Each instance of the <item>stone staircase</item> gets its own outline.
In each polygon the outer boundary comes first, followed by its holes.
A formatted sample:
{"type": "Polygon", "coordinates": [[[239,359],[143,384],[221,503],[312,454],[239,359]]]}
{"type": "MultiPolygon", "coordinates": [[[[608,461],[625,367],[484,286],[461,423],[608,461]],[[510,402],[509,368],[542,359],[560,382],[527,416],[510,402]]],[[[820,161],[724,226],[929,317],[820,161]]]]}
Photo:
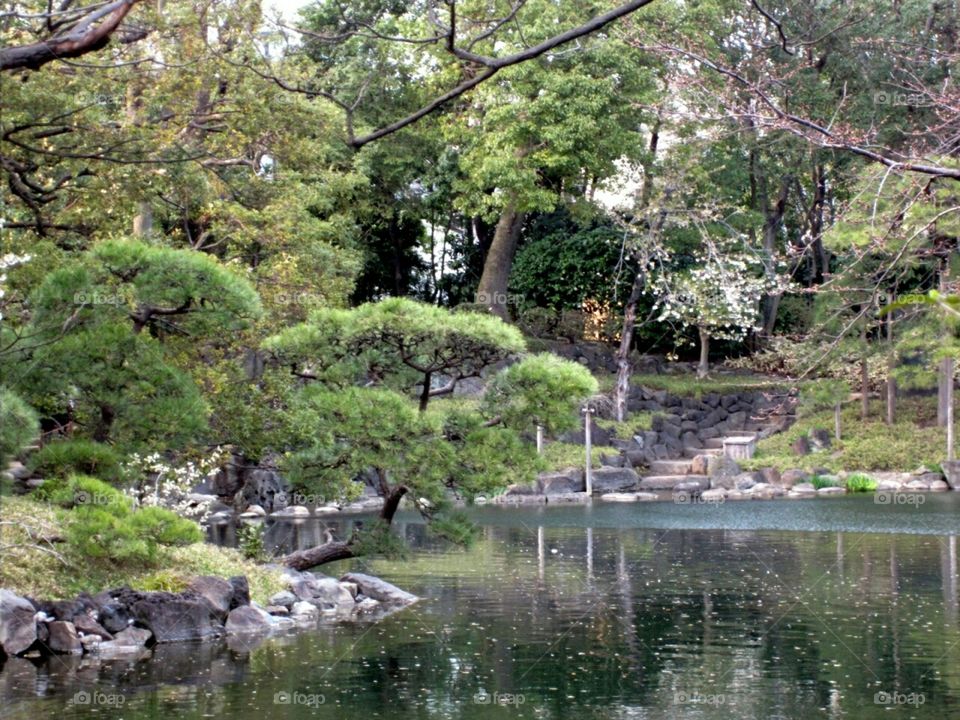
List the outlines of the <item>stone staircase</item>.
{"type": "Polygon", "coordinates": [[[782,419],[775,423],[749,423],[744,430],[732,431],[725,435],[703,439],[701,447],[686,446],[682,450],[682,457],[650,461],[645,469],[637,468],[640,473],[639,490],[644,491],[705,490],[710,488],[709,465],[711,457],[721,457],[724,453],[724,441],[730,438],[741,438],[748,437],[759,439],[781,431],[789,424],[789,418],[782,419]]]}

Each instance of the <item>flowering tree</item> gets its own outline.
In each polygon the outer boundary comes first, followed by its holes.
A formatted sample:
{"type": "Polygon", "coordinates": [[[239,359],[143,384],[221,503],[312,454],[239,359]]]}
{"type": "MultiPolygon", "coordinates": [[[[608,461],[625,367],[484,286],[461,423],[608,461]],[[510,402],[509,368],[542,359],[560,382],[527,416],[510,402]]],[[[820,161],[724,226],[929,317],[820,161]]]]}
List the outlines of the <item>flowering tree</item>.
{"type": "Polygon", "coordinates": [[[652,291],[657,297],[656,305],[660,311],[659,320],[697,329],[700,343],[700,359],[697,372],[698,379],[705,377],[709,369],[709,339],[742,340],[750,330],[756,328],[760,315],[760,300],[766,294],[783,289],[784,282],[780,275],[764,272],[763,263],[747,251],[736,249],[733,244],[708,240],[694,256],[696,265],[676,273],[663,272],[654,281],[652,291]]]}

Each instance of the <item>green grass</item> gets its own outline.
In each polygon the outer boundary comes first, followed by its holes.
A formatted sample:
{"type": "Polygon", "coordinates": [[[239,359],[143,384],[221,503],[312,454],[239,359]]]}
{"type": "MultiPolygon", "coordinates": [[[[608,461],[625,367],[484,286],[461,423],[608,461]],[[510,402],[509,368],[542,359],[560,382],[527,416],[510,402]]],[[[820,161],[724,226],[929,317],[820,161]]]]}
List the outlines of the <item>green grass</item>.
{"type": "Polygon", "coordinates": [[[787,431],[759,441],[755,457],[740,464],[748,471],[772,466],[781,471],[793,468],[809,470],[822,468],[832,473],[844,470],[857,471],[912,471],[922,467],[935,470],[946,455],[946,430],[935,426],[936,411],[935,398],[907,398],[900,400],[897,410],[897,422],[892,425],[883,423],[884,404],[879,400],[871,402],[869,418],[865,421],[860,420],[858,403],[848,403],[842,410],[841,441],[834,440],[831,448],[804,456],[794,453],[790,445],[815,428],[833,430],[833,411],[827,410],[803,416],[787,431]]]}
{"type": "MultiPolygon", "coordinates": [[[[570,443],[555,442],[545,445],[543,456],[549,472],[572,467],[583,467],[585,463],[585,450],[583,445],[570,443]]],[[[593,467],[600,466],[600,454],[618,455],[620,451],[612,447],[600,446],[593,446],[591,455],[593,467]]]]}
{"type": "Polygon", "coordinates": [[[237,550],[218,547],[202,542],[183,547],[159,547],[155,561],[148,566],[140,564],[126,565],[80,556],[65,543],[39,544],[61,555],[63,562],[51,553],[36,548],[30,536],[55,538],[63,536],[63,524],[69,512],[49,504],[22,497],[4,497],[0,502],[0,521],[13,524],[0,525],[0,544],[3,555],[0,564],[0,586],[21,594],[44,599],[68,598],[84,591],[95,594],[105,589],[128,585],[135,589],[179,591],[185,588],[192,578],[198,575],[214,575],[224,577],[243,575],[248,579],[252,599],[263,604],[273,594],[283,589],[280,573],[247,560],[237,550]]]}
{"type": "Polygon", "coordinates": [[[828,487],[836,487],[837,485],[835,481],[831,478],[818,475],[814,475],[810,480],[810,482],[816,490],[828,487]]]}
{"type": "Polygon", "coordinates": [[[848,492],[854,493],[863,492],[874,492],[877,488],[877,481],[866,474],[856,473],[847,477],[844,484],[848,492]]]}
{"type": "Polygon", "coordinates": [[[651,430],[652,420],[656,413],[650,412],[636,412],[630,414],[629,418],[621,423],[614,420],[598,418],[595,421],[598,426],[606,430],[612,431],[617,438],[623,440],[630,440],[635,435],[651,430]]]}
{"type": "Polygon", "coordinates": [[[671,394],[683,397],[699,397],[708,393],[733,394],[731,393],[758,391],[786,391],[797,383],[765,376],[753,375],[720,375],[699,380],[692,374],[673,375],[663,374],[651,374],[649,375],[634,375],[631,379],[631,386],[636,387],[644,387],[651,390],[665,390],[671,394]]]}

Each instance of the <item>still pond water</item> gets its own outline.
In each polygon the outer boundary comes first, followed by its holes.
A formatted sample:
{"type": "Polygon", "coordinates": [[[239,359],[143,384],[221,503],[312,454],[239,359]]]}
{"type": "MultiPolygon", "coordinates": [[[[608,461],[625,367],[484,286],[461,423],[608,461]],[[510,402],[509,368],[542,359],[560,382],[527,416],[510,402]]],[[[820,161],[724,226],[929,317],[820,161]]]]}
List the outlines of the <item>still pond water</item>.
{"type": "MultiPolygon", "coordinates": [[[[350,566],[377,574],[424,598],[419,603],[374,625],[330,626],[255,643],[225,642],[161,646],[147,660],[106,662],[56,658],[37,666],[24,659],[8,660],[0,672],[0,717],[21,720],[48,718],[360,718],[541,718],[545,719],[692,718],[960,718],[960,642],[957,541],[960,530],[960,495],[930,495],[922,505],[878,506],[871,497],[680,506],[669,503],[539,508],[478,508],[471,513],[483,531],[469,550],[452,549],[430,538],[413,516],[402,517],[398,527],[413,548],[406,561],[354,561],[350,566]]],[[[286,548],[318,542],[326,522],[272,525],[269,540],[286,548]]]]}

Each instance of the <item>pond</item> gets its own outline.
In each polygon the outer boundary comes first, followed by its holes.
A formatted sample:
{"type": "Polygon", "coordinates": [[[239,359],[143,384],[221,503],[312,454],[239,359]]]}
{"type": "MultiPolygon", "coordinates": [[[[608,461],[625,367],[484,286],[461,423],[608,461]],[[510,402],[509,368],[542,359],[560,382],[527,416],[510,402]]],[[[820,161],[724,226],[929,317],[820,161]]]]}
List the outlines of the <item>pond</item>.
{"type": "MultiPolygon", "coordinates": [[[[406,560],[351,562],[423,597],[421,602],[374,625],[330,626],[256,643],[221,642],[157,647],[152,658],[135,662],[55,658],[37,666],[24,659],[8,660],[0,674],[0,716],[21,720],[51,717],[194,718],[545,718],[939,718],[960,717],[960,631],[957,596],[960,495],[927,495],[922,504],[877,505],[871,497],[682,506],[668,503],[521,508],[482,507],[470,511],[481,528],[479,540],[468,550],[452,549],[430,537],[414,516],[402,515],[398,527],[413,548],[406,560]]],[[[301,524],[277,523],[270,528],[270,542],[287,548],[317,542],[328,522],[310,521],[301,524]]],[[[346,533],[343,521],[328,524],[346,533]]]]}

